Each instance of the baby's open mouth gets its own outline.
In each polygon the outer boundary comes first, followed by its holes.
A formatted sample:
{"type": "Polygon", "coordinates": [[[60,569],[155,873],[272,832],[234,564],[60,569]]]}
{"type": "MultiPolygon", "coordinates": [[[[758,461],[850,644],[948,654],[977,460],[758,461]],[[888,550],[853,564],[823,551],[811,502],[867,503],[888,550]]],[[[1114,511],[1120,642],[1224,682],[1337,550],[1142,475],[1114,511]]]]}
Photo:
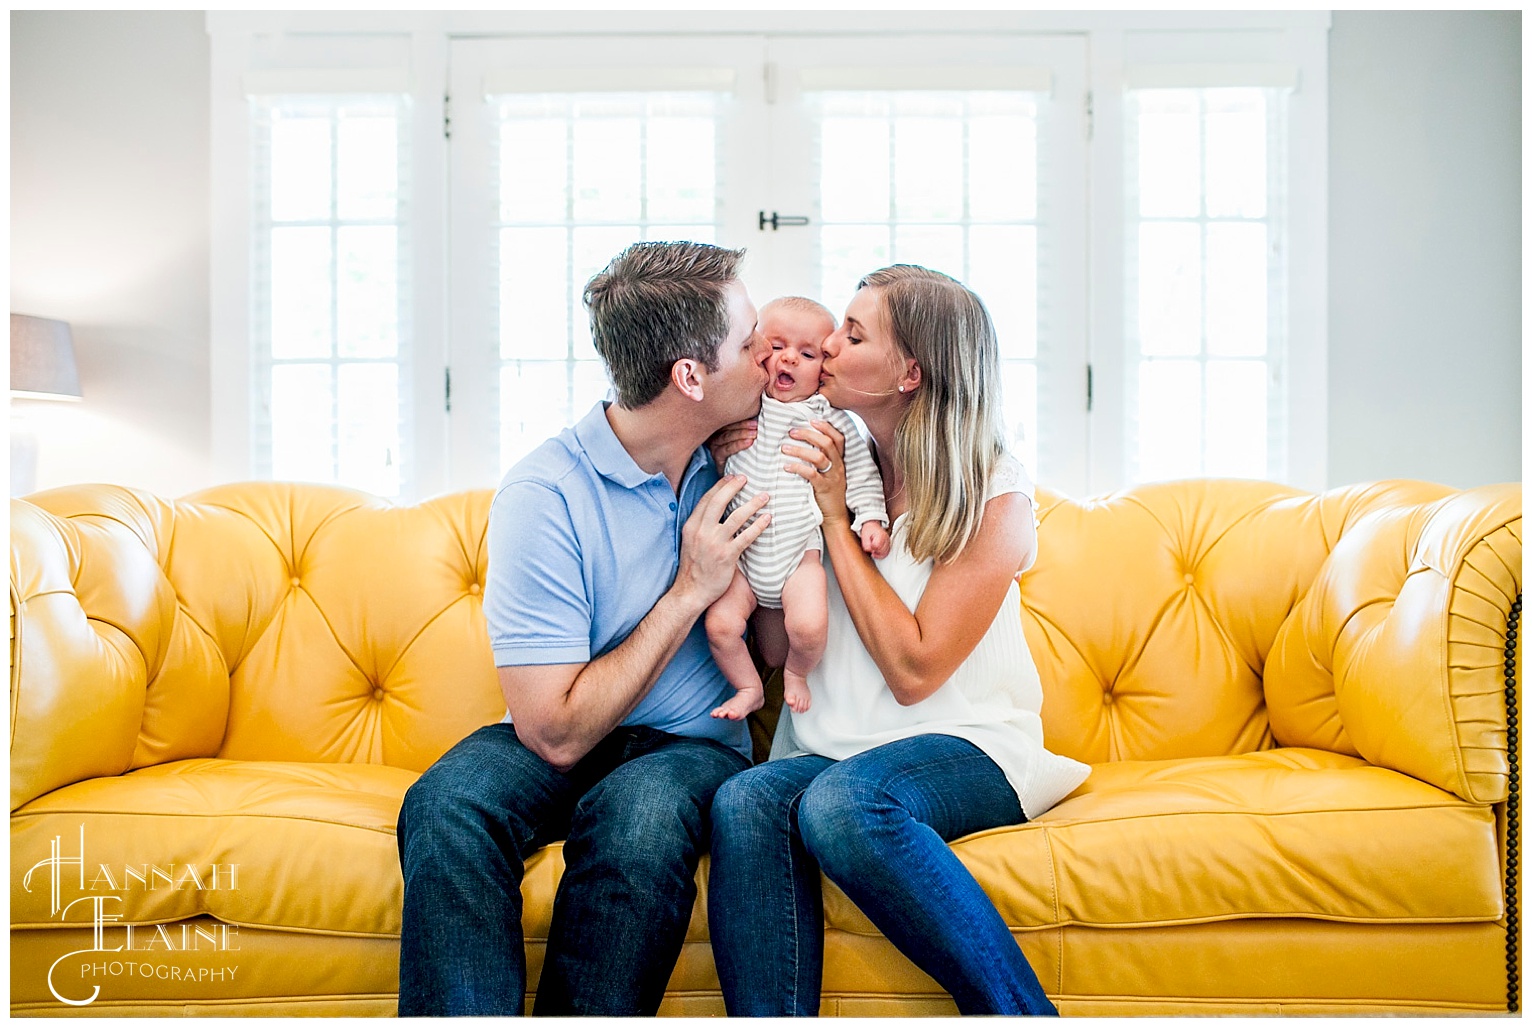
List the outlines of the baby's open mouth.
{"type": "Polygon", "coordinates": [[[786,372],[779,372],[776,377],[776,385],[779,389],[786,388],[790,388],[796,384],[796,380],[794,376],[786,372]]]}

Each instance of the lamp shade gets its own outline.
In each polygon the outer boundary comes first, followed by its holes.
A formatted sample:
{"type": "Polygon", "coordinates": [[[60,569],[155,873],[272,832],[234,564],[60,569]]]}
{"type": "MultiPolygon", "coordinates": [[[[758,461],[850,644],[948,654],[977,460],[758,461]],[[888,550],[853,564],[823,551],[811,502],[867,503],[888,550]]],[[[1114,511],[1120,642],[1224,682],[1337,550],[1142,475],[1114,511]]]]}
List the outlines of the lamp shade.
{"type": "Polygon", "coordinates": [[[11,317],[11,346],[10,383],[12,396],[33,399],[78,399],[82,398],[70,327],[63,321],[13,313],[11,317]]]}

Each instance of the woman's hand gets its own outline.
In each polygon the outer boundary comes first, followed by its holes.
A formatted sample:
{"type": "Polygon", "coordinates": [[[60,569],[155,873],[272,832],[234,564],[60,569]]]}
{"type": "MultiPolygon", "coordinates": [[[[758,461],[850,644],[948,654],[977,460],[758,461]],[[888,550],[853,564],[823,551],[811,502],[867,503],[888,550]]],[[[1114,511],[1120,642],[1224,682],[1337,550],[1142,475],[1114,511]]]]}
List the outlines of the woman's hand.
{"type": "Polygon", "coordinates": [[[781,451],[786,455],[797,459],[786,465],[786,469],[802,477],[810,483],[826,524],[837,522],[849,527],[850,517],[846,502],[846,482],[844,464],[844,436],[829,422],[815,419],[806,427],[793,428],[787,435],[796,442],[784,444],[781,451]]]}
{"type": "Polygon", "coordinates": [[[748,419],[727,425],[715,432],[707,444],[720,474],[724,474],[726,461],[730,456],[748,449],[755,441],[758,429],[757,419],[748,419]]]}

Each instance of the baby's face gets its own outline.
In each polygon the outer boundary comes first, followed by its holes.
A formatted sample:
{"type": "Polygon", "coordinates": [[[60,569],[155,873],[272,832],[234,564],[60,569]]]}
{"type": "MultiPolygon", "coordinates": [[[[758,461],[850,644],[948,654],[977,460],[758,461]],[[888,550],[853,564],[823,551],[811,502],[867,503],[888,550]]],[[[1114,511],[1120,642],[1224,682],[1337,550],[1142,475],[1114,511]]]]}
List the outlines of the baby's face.
{"type": "Polygon", "coordinates": [[[768,396],[782,402],[794,402],[806,399],[817,391],[823,357],[822,342],[835,328],[813,312],[776,308],[762,315],[760,330],[772,347],[765,366],[769,374],[766,390],[768,396]]]}

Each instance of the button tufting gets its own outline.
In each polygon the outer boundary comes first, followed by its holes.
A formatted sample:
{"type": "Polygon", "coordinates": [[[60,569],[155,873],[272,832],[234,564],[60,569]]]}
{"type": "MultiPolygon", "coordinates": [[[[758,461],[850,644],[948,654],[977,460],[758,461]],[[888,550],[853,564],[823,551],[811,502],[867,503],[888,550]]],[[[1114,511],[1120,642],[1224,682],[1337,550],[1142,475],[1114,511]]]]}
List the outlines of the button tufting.
{"type": "Polygon", "coordinates": [[[1184,580],[1187,585],[1191,585],[1194,584],[1194,576],[1191,572],[1187,572],[1184,576],[1184,580]]]}
{"type": "Polygon", "coordinates": [[[1103,701],[1105,705],[1112,705],[1114,702],[1114,694],[1110,692],[1105,692],[1103,695],[1103,701]]]}
{"type": "Polygon", "coordinates": [[[384,692],[380,686],[374,686],[372,693],[373,701],[381,701],[384,697],[384,692]]]}
{"type": "Polygon", "coordinates": [[[295,588],[299,587],[301,583],[299,577],[295,576],[291,578],[291,585],[295,588]]]}
{"type": "Polygon", "coordinates": [[[481,587],[479,583],[475,582],[469,586],[469,592],[476,595],[481,592],[481,587]]]}

